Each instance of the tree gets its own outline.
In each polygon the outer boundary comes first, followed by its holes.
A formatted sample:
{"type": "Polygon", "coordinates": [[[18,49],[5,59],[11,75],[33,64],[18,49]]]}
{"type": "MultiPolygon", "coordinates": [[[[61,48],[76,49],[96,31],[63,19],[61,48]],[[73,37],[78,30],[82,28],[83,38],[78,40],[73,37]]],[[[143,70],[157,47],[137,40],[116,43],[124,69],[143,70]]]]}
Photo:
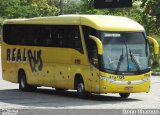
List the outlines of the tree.
{"type": "Polygon", "coordinates": [[[149,17],[154,17],[155,21],[154,24],[154,28],[151,30],[155,30],[151,33],[159,34],[160,35],[159,31],[160,33],[160,2],[157,0],[142,0],[143,2],[144,10],[145,14],[151,16],[149,17]]]}
{"type": "Polygon", "coordinates": [[[56,1],[54,0],[28,0],[30,1],[30,5],[35,8],[36,11],[38,16],[52,16],[56,14],[58,10],[56,6],[55,5],[56,1]]]}
{"type": "Polygon", "coordinates": [[[0,17],[7,18],[21,18],[28,17],[26,18],[30,17],[45,16],[55,15],[55,14],[57,10],[57,9],[54,4],[56,2],[52,0],[0,0],[0,17]]]}

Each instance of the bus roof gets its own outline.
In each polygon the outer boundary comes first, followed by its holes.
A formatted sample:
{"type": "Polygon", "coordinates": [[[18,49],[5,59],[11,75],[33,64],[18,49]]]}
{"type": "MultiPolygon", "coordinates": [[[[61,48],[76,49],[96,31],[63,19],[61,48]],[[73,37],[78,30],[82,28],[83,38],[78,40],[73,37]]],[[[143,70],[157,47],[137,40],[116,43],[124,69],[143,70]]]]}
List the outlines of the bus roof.
{"type": "Polygon", "coordinates": [[[83,25],[88,26],[94,28],[98,30],[107,31],[144,31],[144,29],[140,24],[135,21],[128,18],[119,16],[101,15],[61,15],[59,16],[41,17],[32,18],[26,19],[9,19],[4,21],[4,24],[38,24],[55,25],[83,25]]]}

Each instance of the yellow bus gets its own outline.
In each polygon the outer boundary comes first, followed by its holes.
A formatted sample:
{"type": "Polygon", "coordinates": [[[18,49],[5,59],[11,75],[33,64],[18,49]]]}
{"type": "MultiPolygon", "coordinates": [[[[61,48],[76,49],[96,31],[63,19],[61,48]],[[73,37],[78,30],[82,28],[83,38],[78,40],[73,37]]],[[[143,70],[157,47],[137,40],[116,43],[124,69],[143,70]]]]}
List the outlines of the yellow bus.
{"type": "Polygon", "coordinates": [[[131,93],[144,92],[149,92],[150,88],[150,78],[151,74],[150,69],[150,56],[149,41],[154,44],[154,50],[155,54],[158,54],[158,44],[153,38],[147,37],[144,29],[141,25],[134,21],[125,17],[115,16],[91,15],[60,15],[62,16],[44,17],[40,17],[28,19],[13,19],[5,20],[3,24],[2,60],[3,79],[15,83],[19,83],[19,89],[23,91],[34,91],[41,86],[53,87],[57,90],[62,90],[73,89],[77,90],[79,97],[83,98],[87,97],[91,93],[95,93],[99,94],[108,93],[119,93],[122,98],[127,98],[131,93]]]}
{"type": "Polygon", "coordinates": [[[1,45],[2,37],[2,28],[0,23],[0,43],[1,45]]]}

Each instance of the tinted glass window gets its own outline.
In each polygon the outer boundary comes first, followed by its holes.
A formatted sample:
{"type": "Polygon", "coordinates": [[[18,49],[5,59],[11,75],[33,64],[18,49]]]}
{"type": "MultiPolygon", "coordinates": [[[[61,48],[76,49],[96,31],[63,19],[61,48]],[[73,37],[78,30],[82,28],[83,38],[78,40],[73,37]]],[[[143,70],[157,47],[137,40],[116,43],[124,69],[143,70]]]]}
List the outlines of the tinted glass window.
{"type": "Polygon", "coordinates": [[[101,40],[103,44],[102,66],[104,69],[105,70],[109,70],[115,72],[117,72],[121,74],[130,73],[132,74],[149,69],[150,64],[149,63],[149,47],[148,47],[146,39],[143,32],[121,32],[117,33],[113,32],[101,32],[101,40]]]}
{"type": "Polygon", "coordinates": [[[3,31],[4,41],[9,44],[14,45],[18,45],[35,46],[39,46],[56,47],[69,48],[73,48],[83,53],[82,45],[80,37],[79,28],[78,26],[63,26],[45,25],[15,25],[10,24],[2,26],[4,27],[3,31]]]}
{"type": "Polygon", "coordinates": [[[89,38],[89,35],[97,36],[97,31],[95,29],[85,26],[83,26],[83,33],[86,45],[87,49],[88,57],[90,62],[94,65],[94,64],[93,60],[96,59],[98,60],[98,56],[97,51],[98,53],[97,48],[97,46],[95,42],[89,38]]]}

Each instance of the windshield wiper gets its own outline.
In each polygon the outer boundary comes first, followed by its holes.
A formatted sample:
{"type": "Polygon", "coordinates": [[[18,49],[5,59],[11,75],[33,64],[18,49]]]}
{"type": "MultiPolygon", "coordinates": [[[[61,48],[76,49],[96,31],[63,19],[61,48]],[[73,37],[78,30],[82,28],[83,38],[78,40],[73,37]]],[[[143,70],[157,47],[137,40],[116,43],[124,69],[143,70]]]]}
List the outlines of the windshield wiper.
{"type": "Polygon", "coordinates": [[[130,47],[129,49],[129,53],[132,60],[135,64],[137,69],[139,70],[137,71],[140,71],[140,67],[135,57],[132,53],[130,47]]]}
{"type": "Polygon", "coordinates": [[[118,62],[117,69],[116,70],[116,74],[118,72],[122,61],[124,56],[123,53],[123,47],[122,50],[122,54],[121,54],[119,59],[118,62]]]}

